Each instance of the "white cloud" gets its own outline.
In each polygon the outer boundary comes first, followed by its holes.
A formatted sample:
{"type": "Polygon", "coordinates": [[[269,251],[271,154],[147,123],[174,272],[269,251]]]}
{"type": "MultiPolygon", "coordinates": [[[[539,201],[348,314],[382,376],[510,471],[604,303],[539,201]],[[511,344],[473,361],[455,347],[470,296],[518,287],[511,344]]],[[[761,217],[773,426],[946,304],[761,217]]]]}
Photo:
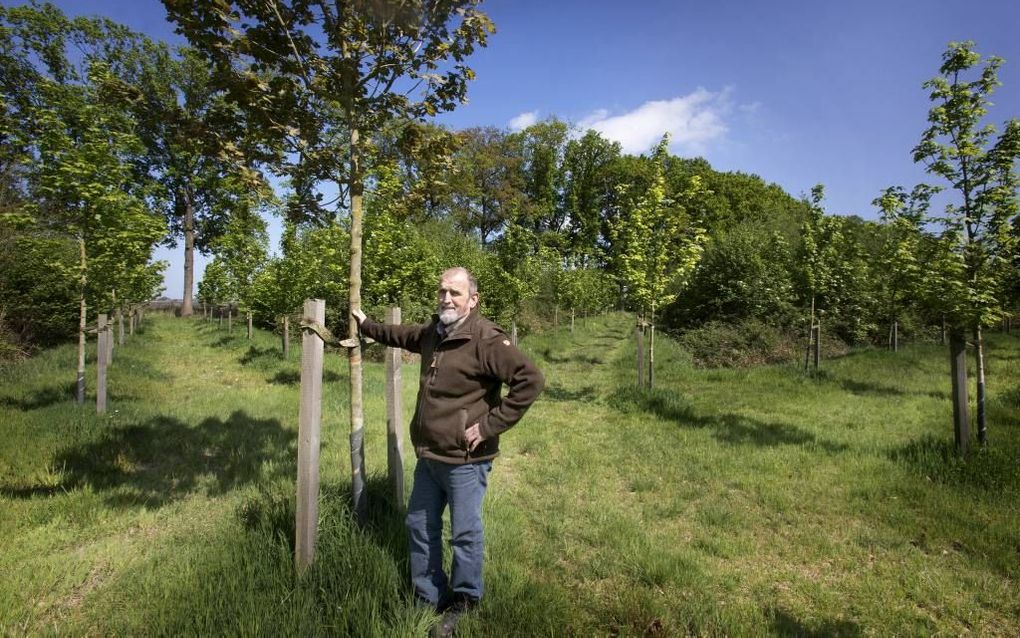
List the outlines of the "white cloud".
{"type": "Polygon", "coordinates": [[[520,114],[510,120],[509,125],[510,129],[516,131],[522,130],[538,122],[538,111],[528,111],[520,114]]]}
{"type": "Polygon", "coordinates": [[[619,142],[624,153],[637,154],[647,152],[659,141],[664,133],[670,133],[671,139],[670,149],[674,152],[696,155],[704,154],[710,143],[722,141],[729,128],[724,118],[732,111],[729,87],[720,92],[710,92],[700,87],[691,94],[666,100],[649,101],[631,111],[613,116],[605,109],[596,110],[581,120],[578,125],[582,130],[594,129],[607,138],[619,142]]]}

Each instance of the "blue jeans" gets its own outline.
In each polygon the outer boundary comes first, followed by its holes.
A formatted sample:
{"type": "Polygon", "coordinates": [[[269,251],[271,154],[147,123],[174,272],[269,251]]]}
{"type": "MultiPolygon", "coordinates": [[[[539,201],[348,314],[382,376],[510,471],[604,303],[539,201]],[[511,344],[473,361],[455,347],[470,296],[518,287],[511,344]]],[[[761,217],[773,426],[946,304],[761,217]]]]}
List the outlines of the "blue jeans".
{"type": "Polygon", "coordinates": [[[481,506],[492,464],[488,461],[456,465],[420,458],[416,465],[406,521],[409,543],[411,582],[417,599],[438,608],[447,604],[455,594],[477,600],[482,597],[483,531],[481,516],[481,506]],[[453,557],[450,578],[444,573],[442,538],[443,525],[442,516],[447,504],[450,508],[453,557]]]}

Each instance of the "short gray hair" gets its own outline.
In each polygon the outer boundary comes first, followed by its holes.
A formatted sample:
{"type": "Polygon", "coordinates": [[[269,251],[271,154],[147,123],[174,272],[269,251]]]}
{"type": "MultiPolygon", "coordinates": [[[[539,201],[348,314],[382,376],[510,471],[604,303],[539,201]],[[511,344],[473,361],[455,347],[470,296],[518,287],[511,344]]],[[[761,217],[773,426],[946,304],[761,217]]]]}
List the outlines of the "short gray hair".
{"type": "Polygon", "coordinates": [[[474,275],[466,268],[462,266],[457,266],[447,269],[442,273],[441,278],[445,278],[449,275],[458,274],[462,274],[466,276],[469,282],[469,294],[473,295],[478,293],[478,282],[474,275]]]}

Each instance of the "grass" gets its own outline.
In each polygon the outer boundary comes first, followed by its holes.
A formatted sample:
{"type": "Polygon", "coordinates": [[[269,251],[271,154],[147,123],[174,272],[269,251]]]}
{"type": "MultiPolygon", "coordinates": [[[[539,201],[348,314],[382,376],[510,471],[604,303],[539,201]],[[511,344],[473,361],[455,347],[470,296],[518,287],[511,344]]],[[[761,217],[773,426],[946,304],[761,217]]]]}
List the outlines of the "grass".
{"type": "MultiPolygon", "coordinates": [[[[824,363],[822,371],[807,376],[795,367],[700,371],[670,339],[657,339],[657,389],[636,390],[631,319],[615,314],[531,337],[523,344],[547,375],[547,391],[522,423],[504,437],[485,503],[487,598],[458,635],[818,635],[1020,633],[1020,338],[989,335],[990,447],[962,460],[953,452],[947,357],[938,347],[914,346],[898,353],[860,352],[824,363]]],[[[360,529],[350,523],[345,360],[328,354],[324,382],[320,540],[314,569],[297,578],[292,566],[299,356],[283,361],[276,337],[258,331],[252,342],[207,323],[156,316],[113,358],[109,414],[101,417],[72,403],[73,349],[55,349],[0,373],[4,436],[0,443],[0,574],[0,632],[7,634],[423,635],[435,618],[412,607],[406,585],[407,559],[400,516],[387,498],[382,365],[369,363],[366,378],[366,442],[371,523],[360,529]]],[[[404,372],[405,412],[412,411],[417,369],[409,363],[404,372]]]]}

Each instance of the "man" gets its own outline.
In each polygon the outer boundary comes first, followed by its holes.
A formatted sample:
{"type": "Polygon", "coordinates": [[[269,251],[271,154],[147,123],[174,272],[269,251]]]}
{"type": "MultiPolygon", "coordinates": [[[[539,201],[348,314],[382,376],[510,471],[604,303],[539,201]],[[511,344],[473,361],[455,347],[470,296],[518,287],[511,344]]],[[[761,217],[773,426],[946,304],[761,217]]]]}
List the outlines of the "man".
{"type": "Polygon", "coordinates": [[[511,342],[503,330],[479,314],[477,282],[468,270],[457,266],[442,273],[438,291],[438,312],[427,325],[384,325],[369,320],[361,310],[353,312],[363,334],[382,343],[421,354],[419,390],[410,430],[417,461],[406,521],[408,533],[412,585],[417,601],[445,613],[438,633],[450,636],[460,615],[474,607],[482,596],[483,532],[480,509],[493,459],[498,455],[499,435],[517,423],[544,388],[543,374],[511,342]],[[448,504],[451,516],[453,560],[449,579],[443,570],[442,513],[448,504]],[[501,397],[501,383],[508,384],[508,395],[501,397]]]}

